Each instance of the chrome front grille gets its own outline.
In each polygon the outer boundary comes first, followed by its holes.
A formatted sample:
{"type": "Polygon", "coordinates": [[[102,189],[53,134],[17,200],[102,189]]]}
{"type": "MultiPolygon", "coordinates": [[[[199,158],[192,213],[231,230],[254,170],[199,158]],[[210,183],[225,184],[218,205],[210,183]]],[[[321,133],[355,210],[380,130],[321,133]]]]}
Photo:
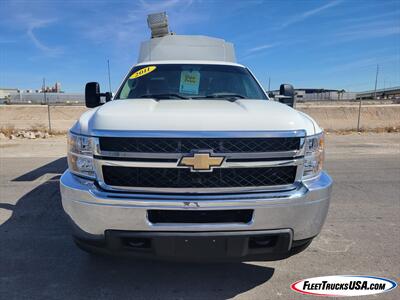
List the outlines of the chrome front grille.
{"type": "Polygon", "coordinates": [[[129,152],[165,153],[189,153],[193,151],[205,149],[212,151],[214,153],[248,153],[274,151],[286,151],[299,150],[301,137],[276,137],[254,138],[132,138],[110,137],[100,137],[99,140],[101,150],[106,151],[129,152]]]}
{"type": "Polygon", "coordinates": [[[136,137],[134,132],[128,132],[128,136],[117,136],[107,131],[107,136],[95,137],[95,151],[94,162],[98,184],[106,190],[119,191],[162,193],[231,193],[285,190],[295,188],[297,182],[301,180],[303,169],[304,141],[305,135],[304,130],[287,132],[173,132],[172,137],[170,132],[138,132],[136,137]],[[181,158],[199,152],[207,152],[211,155],[223,156],[224,160],[221,165],[204,172],[196,171],[179,164],[181,158]]]}
{"type": "Polygon", "coordinates": [[[178,168],[145,168],[131,167],[109,166],[102,166],[104,180],[107,185],[116,186],[147,188],[213,188],[252,187],[282,185],[293,184],[295,179],[297,166],[293,166],[258,168],[219,168],[212,171],[214,172],[192,172],[188,169],[178,168]]]}

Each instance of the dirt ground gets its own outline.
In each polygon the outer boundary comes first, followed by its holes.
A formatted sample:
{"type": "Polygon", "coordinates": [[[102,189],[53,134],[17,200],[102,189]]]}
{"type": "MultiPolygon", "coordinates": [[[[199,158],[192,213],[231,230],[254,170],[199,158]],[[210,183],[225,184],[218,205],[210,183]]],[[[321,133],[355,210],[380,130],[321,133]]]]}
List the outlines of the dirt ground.
{"type": "MultiPolygon", "coordinates": [[[[312,105],[308,104],[299,104],[297,108],[314,118],[320,126],[329,131],[342,130],[351,130],[357,128],[359,107],[357,103],[334,105],[312,105]]],[[[31,129],[48,129],[49,123],[47,106],[41,105],[0,105],[0,128],[31,129]]],[[[377,104],[369,104],[363,106],[361,110],[360,123],[361,128],[368,129],[395,127],[400,128],[400,104],[387,104],[383,105],[377,104]]],[[[50,120],[52,130],[57,131],[66,132],[87,108],[83,106],[50,106],[50,120]]]]}

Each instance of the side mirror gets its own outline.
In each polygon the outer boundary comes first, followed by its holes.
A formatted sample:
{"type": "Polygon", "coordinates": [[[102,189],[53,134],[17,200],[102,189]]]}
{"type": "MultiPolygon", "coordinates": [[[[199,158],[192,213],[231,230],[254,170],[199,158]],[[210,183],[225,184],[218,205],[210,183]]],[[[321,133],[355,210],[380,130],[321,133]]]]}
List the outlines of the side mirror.
{"type": "Polygon", "coordinates": [[[86,107],[91,108],[93,108],[101,105],[100,98],[100,88],[99,83],[95,82],[90,82],[86,84],[85,91],[85,99],[86,107]]]}
{"type": "Polygon", "coordinates": [[[101,97],[105,97],[106,102],[110,101],[112,97],[112,94],[108,92],[104,93],[100,93],[100,87],[99,83],[95,82],[90,82],[86,84],[85,91],[85,99],[86,107],[91,108],[93,108],[102,105],[101,101],[101,97]]]}
{"type": "Polygon", "coordinates": [[[295,103],[295,94],[293,86],[289,84],[281,84],[280,87],[280,91],[278,99],[279,102],[287,105],[291,107],[294,107],[295,103]]]}

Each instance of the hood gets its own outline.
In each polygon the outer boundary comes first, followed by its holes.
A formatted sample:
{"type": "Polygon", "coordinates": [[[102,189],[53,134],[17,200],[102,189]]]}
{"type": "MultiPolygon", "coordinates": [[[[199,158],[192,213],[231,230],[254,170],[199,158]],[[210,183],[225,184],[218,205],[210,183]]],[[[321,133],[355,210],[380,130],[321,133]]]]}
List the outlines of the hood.
{"type": "Polygon", "coordinates": [[[316,128],[312,119],[286,105],[267,100],[238,100],[234,102],[222,100],[166,100],[156,101],[152,99],[131,99],[127,100],[114,100],[83,114],[72,130],[78,133],[92,135],[98,130],[128,131],[132,130],[139,131],[279,131],[306,130],[307,135],[315,134],[316,128]]]}

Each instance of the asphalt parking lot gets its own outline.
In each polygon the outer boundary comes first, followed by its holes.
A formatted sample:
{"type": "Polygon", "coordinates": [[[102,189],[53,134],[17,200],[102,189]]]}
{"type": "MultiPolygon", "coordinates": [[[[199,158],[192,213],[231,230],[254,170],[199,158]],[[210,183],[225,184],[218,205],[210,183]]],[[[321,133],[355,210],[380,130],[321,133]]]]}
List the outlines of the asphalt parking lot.
{"type": "MultiPolygon", "coordinates": [[[[326,223],[320,235],[305,252],[284,261],[228,264],[197,264],[131,260],[107,257],[92,257],[76,248],[70,237],[67,222],[62,210],[58,182],[59,176],[66,167],[64,138],[60,137],[43,140],[26,140],[0,141],[0,299],[89,299],[225,299],[229,298],[246,299],[299,299],[307,297],[290,291],[290,284],[297,280],[317,276],[350,274],[382,276],[399,281],[400,255],[400,134],[327,135],[327,154],[326,167],[335,182],[330,210],[326,223]]],[[[400,299],[400,287],[391,292],[374,297],[364,297],[364,299],[400,299]]]]}

